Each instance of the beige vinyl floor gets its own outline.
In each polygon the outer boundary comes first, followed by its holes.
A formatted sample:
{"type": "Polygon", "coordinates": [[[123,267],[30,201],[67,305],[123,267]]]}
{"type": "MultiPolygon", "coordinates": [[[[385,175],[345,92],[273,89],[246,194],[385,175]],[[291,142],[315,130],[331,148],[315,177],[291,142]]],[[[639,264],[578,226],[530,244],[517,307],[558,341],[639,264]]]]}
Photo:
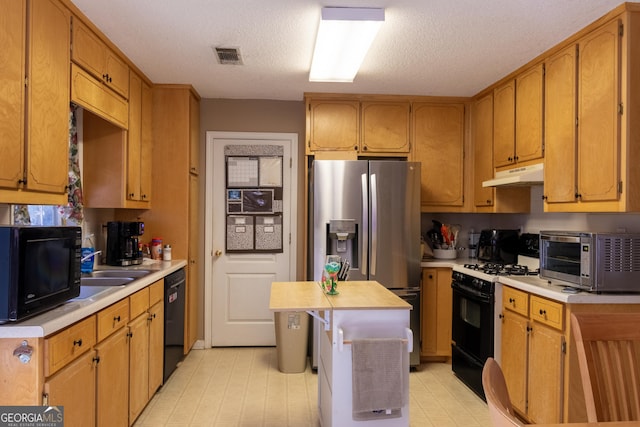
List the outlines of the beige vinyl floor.
{"type": "MultiPolygon", "coordinates": [[[[166,383],[156,394],[135,423],[134,427],[185,426],[302,427],[319,426],[317,406],[317,375],[307,366],[306,372],[297,374],[282,374],[277,367],[276,347],[242,347],[238,348],[217,348],[191,351],[166,383]]],[[[451,365],[444,363],[423,364],[410,374],[410,426],[415,427],[487,427],[491,425],[486,404],[457,379],[451,372],[451,365]]]]}

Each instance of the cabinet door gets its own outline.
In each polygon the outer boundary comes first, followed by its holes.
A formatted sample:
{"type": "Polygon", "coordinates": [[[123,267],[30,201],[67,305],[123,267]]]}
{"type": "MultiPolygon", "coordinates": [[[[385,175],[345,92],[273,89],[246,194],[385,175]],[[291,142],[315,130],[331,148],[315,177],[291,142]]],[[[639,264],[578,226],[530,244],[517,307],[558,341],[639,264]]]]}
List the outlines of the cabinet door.
{"type": "Polygon", "coordinates": [[[198,193],[199,181],[197,175],[189,175],[189,235],[188,252],[189,262],[187,270],[187,288],[186,293],[187,305],[186,309],[185,336],[185,345],[184,350],[185,354],[189,351],[197,339],[197,324],[199,308],[198,251],[198,208],[199,204],[198,193]]]}
{"type": "Polygon", "coordinates": [[[130,420],[135,420],[139,415],[149,399],[149,344],[148,313],[144,313],[129,323],[129,332],[130,338],[128,351],[129,355],[129,411],[128,415],[130,420]]]}
{"type": "Polygon", "coordinates": [[[511,81],[494,90],[494,113],[493,117],[494,123],[494,138],[493,143],[494,167],[500,167],[512,164],[515,160],[515,82],[511,81]]]}
{"type": "Polygon", "coordinates": [[[620,119],[619,111],[620,103],[620,22],[615,20],[595,31],[579,41],[578,78],[578,191],[580,199],[585,202],[592,201],[612,201],[619,199],[618,186],[620,179],[619,161],[620,151],[620,137],[619,133],[620,119]]]}
{"type": "Polygon", "coordinates": [[[122,328],[100,343],[95,347],[99,361],[97,368],[97,381],[96,385],[97,395],[97,407],[96,418],[98,427],[128,426],[129,385],[128,381],[129,377],[128,360],[128,328],[122,328]]]}
{"type": "Polygon", "coordinates": [[[539,159],[543,157],[543,111],[544,107],[543,98],[544,93],[543,89],[544,85],[544,64],[540,63],[520,75],[516,79],[515,130],[515,162],[521,162],[535,159],[539,159]]]}
{"type": "Polygon", "coordinates": [[[151,87],[142,81],[141,132],[140,161],[140,196],[142,201],[151,202],[152,176],[153,166],[152,163],[152,146],[153,142],[152,137],[152,91],[151,87]]]}
{"type": "Polygon", "coordinates": [[[422,275],[422,295],[423,305],[421,310],[422,320],[421,326],[422,338],[421,356],[438,356],[451,357],[452,296],[451,283],[451,268],[425,268],[422,275]]]}
{"type": "Polygon", "coordinates": [[[494,174],[493,161],[493,94],[488,94],[474,103],[472,107],[472,124],[474,155],[474,202],[475,206],[492,206],[494,202],[494,189],[491,187],[483,187],[482,182],[493,178],[494,174]]]}
{"type": "Polygon", "coordinates": [[[502,368],[512,404],[519,411],[526,415],[527,384],[528,324],[528,319],[503,308],[502,315],[502,329],[501,360],[502,368]]]}
{"type": "Polygon", "coordinates": [[[43,0],[30,2],[28,47],[29,51],[27,103],[27,178],[26,189],[63,194],[68,183],[68,162],[70,67],[70,12],[56,0],[43,0]]]}
{"type": "Polygon", "coordinates": [[[150,307],[149,314],[149,357],[148,362],[149,378],[148,395],[150,399],[162,384],[163,378],[163,370],[164,366],[163,362],[164,352],[164,315],[163,300],[150,307]]]}
{"type": "Polygon", "coordinates": [[[385,153],[408,153],[410,148],[410,120],[411,110],[409,102],[371,102],[361,102],[361,112],[362,134],[361,152],[365,154],[368,152],[385,153]]]}
{"type": "Polygon", "coordinates": [[[413,103],[413,119],[414,153],[413,160],[421,162],[421,205],[426,206],[462,206],[464,201],[463,193],[464,171],[463,165],[464,155],[464,104],[441,104],[413,103]]]}
{"type": "Polygon", "coordinates": [[[189,95],[189,169],[190,173],[197,174],[199,173],[200,141],[200,131],[199,127],[200,119],[200,104],[198,99],[192,92],[189,95]]]}
{"type": "Polygon", "coordinates": [[[94,362],[95,352],[91,351],[69,364],[55,375],[47,379],[44,386],[44,393],[48,396],[47,405],[54,406],[64,406],[64,425],[70,427],[90,427],[96,425],[96,366],[94,362]]]}
{"type": "Polygon", "coordinates": [[[85,70],[99,80],[103,82],[106,66],[105,62],[106,56],[106,47],[99,37],[78,19],[74,17],[73,22],[73,34],[72,32],[73,41],[72,58],[73,62],[79,65],[85,70]]]}
{"type": "Polygon", "coordinates": [[[309,100],[308,105],[307,146],[310,154],[316,151],[358,151],[360,138],[359,109],[359,101],[323,100],[309,100]]]}
{"type": "Polygon", "coordinates": [[[151,133],[152,98],[151,89],[138,75],[131,72],[129,88],[129,124],[127,142],[127,175],[126,180],[127,186],[126,199],[138,202],[151,202],[151,146],[152,142],[151,133]]]}
{"type": "Polygon", "coordinates": [[[128,140],[127,142],[127,189],[126,198],[130,200],[141,201],[140,187],[141,165],[141,142],[142,120],[142,78],[131,72],[130,79],[129,112],[128,140]]]}
{"type": "Polygon", "coordinates": [[[547,203],[570,202],[575,201],[576,187],[576,117],[576,92],[577,88],[576,75],[577,45],[572,45],[546,60],[545,103],[545,136],[544,195],[547,203]]]}
{"type": "Polygon", "coordinates": [[[0,16],[0,65],[0,111],[2,111],[2,121],[0,126],[0,187],[16,188],[23,177],[24,157],[24,77],[26,44],[26,0],[2,0],[0,4],[3,12],[0,16]]]}
{"type": "Polygon", "coordinates": [[[129,97],[129,69],[126,63],[119,58],[115,53],[111,51],[99,37],[78,19],[73,19],[73,44],[72,57],[73,61],[97,79],[125,98],[129,97]]]}
{"type": "Polygon", "coordinates": [[[113,52],[108,48],[106,49],[105,70],[106,74],[108,77],[106,81],[109,87],[125,98],[128,98],[130,92],[129,87],[129,74],[130,74],[128,65],[113,52]]]}
{"type": "Polygon", "coordinates": [[[528,397],[528,416],[532,423],[538,424],[555,423],[561,423],[563,414],[563,392],[564,388],[563,373],[564,358],[563,347],[564,335],[560,332],[533,321],[529,338],[528,397]]]}

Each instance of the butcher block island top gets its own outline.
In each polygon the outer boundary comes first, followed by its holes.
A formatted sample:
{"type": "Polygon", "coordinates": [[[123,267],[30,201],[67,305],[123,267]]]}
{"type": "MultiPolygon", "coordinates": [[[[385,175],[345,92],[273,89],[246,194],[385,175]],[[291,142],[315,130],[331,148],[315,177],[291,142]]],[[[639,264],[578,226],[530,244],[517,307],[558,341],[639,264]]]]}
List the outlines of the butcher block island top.
{"type": "Polygon", "coordinates": [[[382,309],[411,309],[411,305],[400,298],[376,281],[350,281],[338,282],[338,295],[326,295],[318,281],[302,281],[300,282],[272,282],[269,309],[273,311],[335,310],[382,309]]]}

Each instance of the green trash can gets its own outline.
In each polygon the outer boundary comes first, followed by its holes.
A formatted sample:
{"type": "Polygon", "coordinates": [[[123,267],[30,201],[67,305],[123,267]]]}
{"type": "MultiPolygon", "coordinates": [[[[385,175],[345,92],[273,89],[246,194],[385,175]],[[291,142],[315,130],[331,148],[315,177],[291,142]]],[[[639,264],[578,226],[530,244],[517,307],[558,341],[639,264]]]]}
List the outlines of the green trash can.
{"type": "Polygon", "coordinates": [[[275,312],[275,319],[276,345],[278,364],[278,369],[284,373],[301,373],[306,370],[308,341],[309,315],[305,312],[290,312],[275,312]]]}

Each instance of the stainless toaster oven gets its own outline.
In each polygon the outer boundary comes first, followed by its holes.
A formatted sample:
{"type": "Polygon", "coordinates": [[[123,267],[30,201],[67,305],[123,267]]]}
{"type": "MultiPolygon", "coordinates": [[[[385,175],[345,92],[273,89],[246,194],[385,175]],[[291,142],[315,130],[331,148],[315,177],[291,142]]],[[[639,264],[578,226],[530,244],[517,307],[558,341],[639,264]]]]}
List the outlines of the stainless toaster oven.
{"type": "Polygon", "coordinates": [[[563,231],[540,231],[540,277],[548,279],[556,279],[572,283],[574,287],[591,292],[616,293],[640,293],[640,233],[606,233],[563,231]]]}

